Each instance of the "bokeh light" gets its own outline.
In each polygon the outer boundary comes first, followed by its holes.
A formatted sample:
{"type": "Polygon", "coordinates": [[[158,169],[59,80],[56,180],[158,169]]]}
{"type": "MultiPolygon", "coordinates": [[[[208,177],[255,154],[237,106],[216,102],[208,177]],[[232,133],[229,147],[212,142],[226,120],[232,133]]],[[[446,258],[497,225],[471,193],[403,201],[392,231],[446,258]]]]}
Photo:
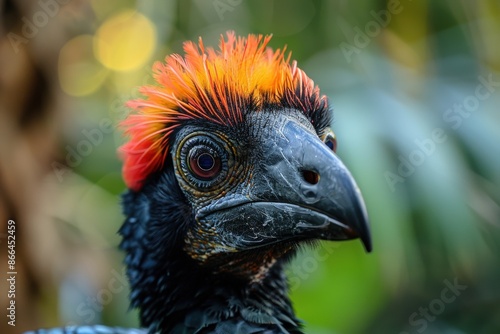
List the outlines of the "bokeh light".
{"type": "Polygon", "coordinates": [[[118,71],[128,71],[136,69],[143,65],[151,56],[154,50],[156,43],[156,32],[153,24],[147,17],[134,11],[126,10],[115,15],[105,21],[99,28],[96,33],[94,44],[94,48],[96,57],[103,65],[110,69],[118,71]]]}

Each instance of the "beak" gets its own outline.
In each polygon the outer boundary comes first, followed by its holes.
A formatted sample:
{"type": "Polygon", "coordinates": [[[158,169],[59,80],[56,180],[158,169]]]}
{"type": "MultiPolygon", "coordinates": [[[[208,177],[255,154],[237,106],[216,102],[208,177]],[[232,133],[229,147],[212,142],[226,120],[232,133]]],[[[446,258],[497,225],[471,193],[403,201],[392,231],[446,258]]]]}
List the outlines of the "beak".
{"type": "Polygon", "coordinates": [[[305,178],[302,182],[302,187],[304,194],[304,207],[310,209],[313,217],[304,220],[300,227],[305,234],[310,233],[313,237],[318,231],[320,239],[331,240],[338,240],[360,238],[366,251],[371,253],[372,245],[367,212],[361,193],[352,176],[340,159],[332,152],[323,152],[323,159],[317,159],[318,155],[305,154],[303,158],[306,168],[302,174],[317,176],[305,178]],[[324,219],[321,214],[326,215],[324,219]]]}
{"type": "Polygon", "coordinates": [[[360,238],[366,251],[370,252],[372,248],[367,212],[359,189],[350,173],[335,153],[322,142],[314,132],[291,117],[281,116],[281,120],[276,120],[272,130],[267,135],[260,148],[260,160],[256,165],[250,187],[244,195],[234,196],[231,200],[225,199],[211,208],[210,213],[201,214],[198,218],[215,229],[223,228],[224,233],[219,234],[225,239],[223,244],[241,250],[253,248],[288,240],[344,240],[360,238]]]}

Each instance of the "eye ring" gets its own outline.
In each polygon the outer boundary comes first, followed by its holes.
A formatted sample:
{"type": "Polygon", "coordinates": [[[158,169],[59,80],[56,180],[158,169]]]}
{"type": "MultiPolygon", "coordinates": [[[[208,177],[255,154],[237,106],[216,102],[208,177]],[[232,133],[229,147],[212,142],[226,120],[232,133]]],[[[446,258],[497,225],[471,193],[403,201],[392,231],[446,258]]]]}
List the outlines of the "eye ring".
{"type": "Polygon", "coordinates": [[[203,193],[211,193],[223,187],[229,180],[228,175],[232,172],[232,168],[235,154],[233,147],[229,141],[223,134],[200,131],[187,126],[178,133],[179,141],[174,144],[176,148],[173,152],[176,172],[182,181],[180,184],[190,191],[199,191],[203,193]]]}

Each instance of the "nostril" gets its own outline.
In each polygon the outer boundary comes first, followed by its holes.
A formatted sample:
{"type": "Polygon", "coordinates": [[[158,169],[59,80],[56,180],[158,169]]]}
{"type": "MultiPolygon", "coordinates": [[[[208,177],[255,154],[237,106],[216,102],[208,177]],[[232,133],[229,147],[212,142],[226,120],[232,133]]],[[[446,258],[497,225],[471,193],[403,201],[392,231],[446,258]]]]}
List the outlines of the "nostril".
{"type": "Polygon", "coordinates": [[[302,170],[302,173],[304,180],[310,184],[314,185],[318,183],[320,178],[320,175],[317,173],[313,171],[309,170],[302,170]]]}

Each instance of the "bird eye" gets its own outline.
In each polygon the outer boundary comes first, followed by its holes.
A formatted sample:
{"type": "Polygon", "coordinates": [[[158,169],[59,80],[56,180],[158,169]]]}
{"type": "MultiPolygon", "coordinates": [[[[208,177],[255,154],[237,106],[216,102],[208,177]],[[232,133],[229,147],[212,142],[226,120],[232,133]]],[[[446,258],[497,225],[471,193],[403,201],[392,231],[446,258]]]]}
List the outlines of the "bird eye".
{"type": "Polygon", "coordinates": [[[194,147],[189,153],[188,161],[190,170],[195,177],[201,180],[210,180],[216,177],[220,172],[222,168],[221,160],[217,153],[213,151],[208,148],[202,147],[194,147]]]}
{"type": "Polygon", "coordinates": [[[213,191],[224,185],[228,178],[233,159],[233,152],[231,144],[221,136],[216,133],[211,133],[195,131],[190,127],[186,127],[184,131],[189,132],[185,137],[181,131],[178,136],[181,141],[175,144],[176,148],[174,157],[176,161],[176,167],[179,175],[186,183],[186,189],[207,192],[213,191]]]}
{"type": "Polygon", "coordinates": [[[325,139],[325,144],[334,152],[336,152],[337,146],[337,141],[334,135],[332,134],[328,134],[325,139]]]}

